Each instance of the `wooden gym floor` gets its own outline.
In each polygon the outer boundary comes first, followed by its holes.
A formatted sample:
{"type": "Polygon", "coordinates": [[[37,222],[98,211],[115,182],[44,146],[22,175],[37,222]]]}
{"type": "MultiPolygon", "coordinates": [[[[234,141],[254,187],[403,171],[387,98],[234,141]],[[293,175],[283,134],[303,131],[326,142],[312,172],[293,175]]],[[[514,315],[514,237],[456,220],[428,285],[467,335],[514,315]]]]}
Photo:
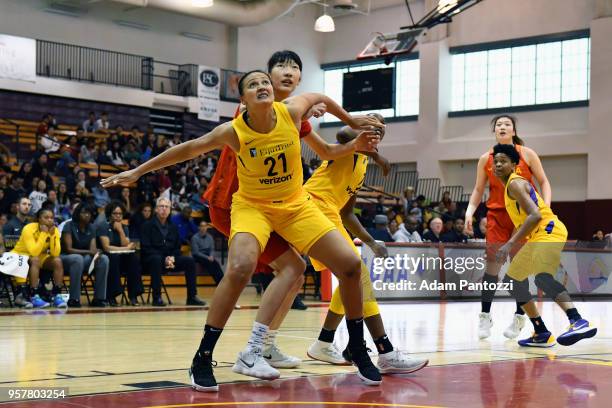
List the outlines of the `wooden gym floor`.
{"type": "MultiPolygon", "coordinates": [[[[5,403],[8,388],[35,387],[68,387],[70,398],[51,401],[7,402],[0,406],[27,407],[125,407],[274,406],[427,406],[477,407],[518,406],[556,407],[609,407],[612,396],[612,326],[608,316],[612,315],[612,301],[577,302],[578,309],[599,328],[598,336],[569,347],[556,346],[551,349],[520,349],[515,342],[506,340],[502,333],[513,313],[513,304],[505,300],[494,303],[492,312],[495,320],[492,337],[485,342],[477,339],[478,302],[383,304],[381,308],[389,337],[396,347],[429,358],[431,366],[410,375],[385,376],[382,387],[368,387],[361,384],[352,367],[333,366],[308,359],[305,350],[317,336],[326,312],[327,304],[315,303],[307,311],[291,311],[277,340],[281,349],[305,360],[298,369],[282,370],[282,378],[273,382],[257,381],[232,373],[231,366],[248,338],[258,300],[253,288],[248,288],[240,299],[243,309],[234,311],[214,354],[218,364],[215,373],[220,386],[220,393],[195,393],[188,385],[187,369],[201,337],[206,313],[204,308],[175,306],[159,309],[145,307],[133,308],[53,310],[35,311],[0,310],[0,384],[5,403]]],[[[566,317],[552,303],[541,303],[543,318],[556,335],[566,328],[566,317]]],[[[347,343],[347,333],[343,324],[336,337],[336,343],[342,346],[347,343]]],[[[183,290],[172,289],[171,295],[176,304],[184,304],[183,290]]],[[[200,296],[208,300],[211,289],[200,289],[200,296]]],[[[530,325],[522,333],[523,337],[530,332],[530,325]]]]}

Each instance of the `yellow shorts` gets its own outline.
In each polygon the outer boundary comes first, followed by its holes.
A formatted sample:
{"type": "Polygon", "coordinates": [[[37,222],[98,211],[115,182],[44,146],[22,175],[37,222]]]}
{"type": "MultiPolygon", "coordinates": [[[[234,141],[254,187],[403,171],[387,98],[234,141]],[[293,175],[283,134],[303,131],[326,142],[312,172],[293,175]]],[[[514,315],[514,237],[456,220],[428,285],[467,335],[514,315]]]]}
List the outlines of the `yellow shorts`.
{"type": "MultiPolygon", "coordinates": [[[[356,255],[361,258],[360,253],[344,226],[338,209],[334,206],[312,195],[313,201],[325,216],[332,222],[333,222],[336,228],[347,242],[356,255]]],[[[364,304],[371,302],[376,303],[369,271],[365,264],[362,263],[361,278],[362,288],[363,290],[362,295],[364,300],[364,304]]],[[[320,271],[328,269],[323,263],[310,256],[310,260],[315,270],[320,271]]],[[[329,309],[338,314],[344,314],[338,306],[336,309],[329,309]]],[[[375,303],[375,309],[372,315],[378,314],[378,307],[375,303]]],[[[338,287],[334,294],[339,301],[338,287]]]]}
{"type": "Polygon", "coordinates": [[[518,281],[522,281],[532,275],[536,275],[540,273],[547,273],[555,275],[560,264],[561,254],[567,240],[567,229],[561,221],[555,220],[555,225],[550,235],[544,230],[540,230],[533,234],[514,257],[506,274],[513,279],[518,281]]]}
{"type": "Polygon", "coordinates": [[[310,249],[322,236],[335,229],[333,223],[321,213],[308,194],[305,192],[296,198],[286,202],[274,203],[250,202],[239,196],[234,195],[231,211],[231,222],[230,243],[236,233],[250,233],[256,238],[260,245],[260,249],[263,253],[272,231],[276,232],[301,253],[307,254],[310,249]]]}

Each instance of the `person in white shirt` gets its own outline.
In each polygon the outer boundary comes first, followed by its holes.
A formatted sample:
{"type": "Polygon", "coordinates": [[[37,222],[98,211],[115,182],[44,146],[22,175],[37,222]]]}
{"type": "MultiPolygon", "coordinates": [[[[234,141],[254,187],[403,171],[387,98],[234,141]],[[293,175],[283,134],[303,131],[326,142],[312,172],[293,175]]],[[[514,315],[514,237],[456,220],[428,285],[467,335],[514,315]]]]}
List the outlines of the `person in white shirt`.
{"type": "Polygon", "coordinates": [[[409,216],[399,227],[397,231],[392,236],[395,242],[422,242],[422,239],[417,230],[418,224],[417,218],[413,216],[409,216]]]}
{"type": "Polygon", "coordinates": [[[40,140],[40,144],[47,154],[50,153],[55,152],[59,150],[61,146],[58,139],[54,134],[54,128],[49,126],[47,134],[41,136],[40,140]]]}
{"type": "Polygon", "coordinates": [[[89,112],[88,119],[84,121],[84,122],[82,126],[85,132],[90,133],[95,131],[96,122],[96,117],[94,112],[92,111],[93,112],[89,112]]]}
{"type": "Polygon", "coordinates": [[[108,131],[110,127],[110,123],[108,119],[108,113],[104,111],[101,115],[101,119],[100,117],[95,123],[94,129],[96,132],[99,131],[108,131]]]}
{"type": "Polygon", "coordinates": [[[44,202],[47,201],[48,195],[47,197],[46,188],[47,188],[45,180],[39,180],[36,185],[35,190],[30,193],[29,198],[32,204],[31,211],[32,214],[36,214],[41,208],[44,202]]]}

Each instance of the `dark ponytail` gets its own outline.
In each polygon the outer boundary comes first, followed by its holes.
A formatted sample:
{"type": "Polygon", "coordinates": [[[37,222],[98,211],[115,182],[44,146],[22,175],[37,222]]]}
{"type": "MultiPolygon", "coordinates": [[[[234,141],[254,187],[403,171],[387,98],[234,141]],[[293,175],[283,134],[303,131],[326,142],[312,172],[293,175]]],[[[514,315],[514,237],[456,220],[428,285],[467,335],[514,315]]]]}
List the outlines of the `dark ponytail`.
{"type": "Polygon", "coordinates": [[[510,119],[513,124],[513,126],[515,134],[512,138],[513,144],[518,145],[524,146],[524,141],[518,136],[517,121],[516,117],[507,114],[503,114],[494,117],[491,122],[492,127],[492,131],[495,132],[495,127],[498,120],[502,118],[506,118],[510,119]]]}

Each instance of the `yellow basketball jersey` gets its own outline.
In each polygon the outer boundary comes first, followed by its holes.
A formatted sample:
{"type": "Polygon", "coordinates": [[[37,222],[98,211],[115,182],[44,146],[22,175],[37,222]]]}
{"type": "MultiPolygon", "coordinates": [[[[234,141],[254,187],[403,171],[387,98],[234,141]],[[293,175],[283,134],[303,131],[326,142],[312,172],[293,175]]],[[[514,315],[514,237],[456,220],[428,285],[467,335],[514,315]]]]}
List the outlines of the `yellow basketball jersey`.
{"type": "Polygon", "coordinates": [[[276,125],[270,133],[264,134],[252,130],[245,121],[243,113],[232,121],[232,125],[238,136],[240,144],[240,150],[237,154],[237,172],[239,184],[238,190],[235,194],[245,199],[257,201],[285,201],[295,196],[302,191],[303,175],[301,156],[301,149],[298,130],[290,115],[286,106],[282,103],[274,102],[273,107],[276,114],[276,125]]]}
{"type": "Polygon", "coordinates": [[[351,196],[355,195],[363,185],[367,168],[368,158],[366,155],[356,153],[352,155],[348,155],[332,161],[324,161],[307,182],[304,187],[311,194],[340,209],[347,203],[351,196]]]}
{"type": "MultiPolygon", "coordinates": [[[[534,236],[535,234],[544,232],[549,235],[553,233],[556,225],[565,229],[565,228],[556,215],[552,212],[551,208],[547,205],[535,189],[533,185],[529,184],[530,190],[530,197],[537,206],[541,214],[542,218],[536,228],[531,232],[527,238],[528,240],[534,236]]],[[[515,173],[512,173],[505,187],[504,193],[505,201],[505,207],[513,223],[517,229],[523,224],[528,215],[520,206],[517,200],[510,198],[508,194],[508,187],[511,182],[516,179],[520,179],[528,181],[515,173]]]]}

